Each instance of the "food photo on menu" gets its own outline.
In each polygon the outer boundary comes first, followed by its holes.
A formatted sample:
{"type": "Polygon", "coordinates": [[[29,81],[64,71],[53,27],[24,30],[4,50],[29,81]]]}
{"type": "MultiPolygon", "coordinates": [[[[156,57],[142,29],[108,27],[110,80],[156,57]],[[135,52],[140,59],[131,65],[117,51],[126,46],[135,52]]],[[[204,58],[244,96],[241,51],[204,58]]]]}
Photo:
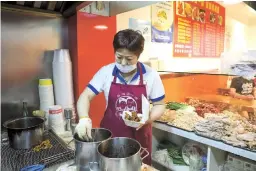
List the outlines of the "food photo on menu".
{"type": "Polygon", "coordinates": [[[176,13],[177,15],[185,17],[185,12],[184,8],[185,6],[184,2],[179,2],[181,1],[177,2],[176,9],[176,13]]]}
{"type": "Polygon", "coordinates": [[[210,23],[215,23],[216,19],[216,14],[215,14],[211,12],[210,13],[210,23]]]}
{"type": "Polygon", "coordinates": [[[221,27],[223,23],[223,17],[222,16],[218,16],[218,23],[221,27]]]}
{"type": "Polygon", "coordinates": [[[204,9],[200,9],[199,12],[199,20],[201,23],[205,23],[205,15],[206,17],[205,10],[204,9]]]}
{"type": "Polygon", "coordinates": [[[196,21],[199,21],[199,8],[197,7],[193,7],[192,14],[192,19],[196,21]]]}
{"type": "Polygon", "coordinates": [[[190,18],[192,15],[192,9],[191,4],[187,3],[185,3],[185,13],[186,17],[190,18]]]}

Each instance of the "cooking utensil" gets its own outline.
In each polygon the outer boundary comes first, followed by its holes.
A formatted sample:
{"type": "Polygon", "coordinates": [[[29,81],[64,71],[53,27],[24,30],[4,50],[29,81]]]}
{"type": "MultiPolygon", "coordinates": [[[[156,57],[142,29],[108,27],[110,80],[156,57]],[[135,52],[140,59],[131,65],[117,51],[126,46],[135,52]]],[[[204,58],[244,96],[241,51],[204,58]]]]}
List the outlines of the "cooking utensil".
{"type": "Polygon", "coordinates": [[[133,139],[124,137],[121,137],[117,138],[112,138],[102,142],[101,143],[98,147],[98,152],[100,157],[99,164],[101,170],[104,171],[122,170],[123,171],[140,171],[142,163],[142,160],[147,157],[149,153],[146,149],[142,148],[139,142],[133,139]],[[146,155],[144,157],[140,157],[145,153],[146,151],[146,155]]]}
{"type": "Polygon", "coordinates": [[[90,168],[89,163],[92,162],[98,162],[99,160],[99,156],[97,152],[97,148],[100,143],[110,138],[111,138],[112,134],[109,130],[102,128],[94,128],[96,129],[92,129],[92,135],[93,139],[92,142],[85,142],[80,139],[77,134],[74,135],[75,145],[76,158],[75,159],[77,167],[77,170],[90,171],[90,168]]]}
{"type": "Polygon", "coordinates": [[[71,129],[71,121],[73,113],[73,112],[72,108],[65,108],[64,110],[65,120],[66,118],[65,129],[66,131],[70,131],[71,129]]]}
{"type": "Polygon", "coordinates": [[[26,117],[28,116],[27,104],[28,103],[24,101],[23,104],[23,116],[26,117]]]}
{"type": "Polygon", "coordinates": [[[15,149],[29,149],[34,146],[39,144],[43,141],[44,125],[45,120],[43,118],[37,117],[21,117],[23,118],[19,118],[12,120],[7,121],[2,125],[6,128],[8,132],[8,136],[9,142],[11,147],[15,149]]]}

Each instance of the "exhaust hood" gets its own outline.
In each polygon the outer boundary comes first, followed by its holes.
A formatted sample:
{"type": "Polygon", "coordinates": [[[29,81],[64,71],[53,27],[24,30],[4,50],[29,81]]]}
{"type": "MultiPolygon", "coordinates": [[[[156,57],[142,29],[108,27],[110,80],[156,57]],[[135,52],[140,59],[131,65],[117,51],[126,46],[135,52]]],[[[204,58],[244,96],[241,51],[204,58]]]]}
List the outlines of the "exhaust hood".
{"type": "Polygon", "coordinates": [[[84,2],[85,1],[1,1],[1,10],[4,10],[16,12],[21,12],[36,15],[42,15],[52,17],[62,17],[66,18],[71,16],[75,14],[76,12],[76,8],[84,2]]]}
{"type": "Polygon", "coordinates": [[[27,13],[35,15],[42,15],[52,17],[62,17],[67,18],[73,15],[78,11],[92,13],[94,13],[92,6],[96,6],[93,4],[101,3],[103,3],[102,2],[106,4],[106,11],[102,14],[98,11],[96,11],[98,15],[111,16],[112,16],[132,10],[147,6],[158,2],[159,1],[1,1],[1,10],[6,10],[16,12],[20,12],[27,13]]]}
{"type": "Polygon", "coordinates": [[[114,16],[123,13],[140,8],[154,4],[155,4],[161,1],[95,1],[89,4],[84,3],[84,4],[79,6],[82,7],[78,9],[78,11],[92,14],[106,16],[114,16]]]}
{"type": "MultiPolygon", "coordinates": [[[[97,2],[101,2],[108,3],[108,15],[106,16],[112,16],[132,10],[140,8],[149,5],[151,5],[161,1],[1,1],[1,10],[5,10],[18,12],[22,12],[39,15],[43,15],[51,17],[62,17],[67,18],[75,14],[77,10],[78,10],[82,12],[85,12],[94,13],[88,10],[88,6],[89,4],[93,4],[97,2]]],[[[249,6],[254,10],[256,11],[256,1],[242,1],[245,3],[249,6]]]]}

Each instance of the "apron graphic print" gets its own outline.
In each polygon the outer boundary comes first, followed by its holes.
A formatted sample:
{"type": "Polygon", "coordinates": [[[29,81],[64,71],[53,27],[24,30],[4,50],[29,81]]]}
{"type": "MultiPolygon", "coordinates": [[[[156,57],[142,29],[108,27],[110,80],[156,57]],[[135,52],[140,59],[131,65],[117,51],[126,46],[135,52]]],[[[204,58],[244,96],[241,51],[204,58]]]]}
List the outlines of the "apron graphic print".
{"type": "Polygon", "coordinates": [[[132,111],[130,112],[134,111],[138,112],[137,105],[137,104],[136,100],[139,99],[130,93],[122,93],[117,95],[117,99],[115,105],[116,111],[115,115],[120,117],[124,110],[125,111],[132,111]]]}

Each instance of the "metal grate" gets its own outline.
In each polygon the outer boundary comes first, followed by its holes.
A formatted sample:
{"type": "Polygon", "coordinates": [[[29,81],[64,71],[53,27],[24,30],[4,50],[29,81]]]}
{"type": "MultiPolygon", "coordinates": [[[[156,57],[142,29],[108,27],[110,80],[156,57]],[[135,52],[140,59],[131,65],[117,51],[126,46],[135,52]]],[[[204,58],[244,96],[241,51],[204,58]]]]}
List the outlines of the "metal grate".
{"type": "MultiPolygon", "coordinates": [[[[67,146],[51,131],[48,132],[46,132],[44,136],[44,140],[49,139],[52,145],[51,149],[42,150],[38,152],[34,152],[32,149],[26,150],[16,150],[11,148],[8,141],[4,142],[1,143],[1,170],[6,171],[15,171],[19,170],[24,167],[27,166],[35,164],[46,164],[42,161],[47,161],[49,157],[59,155],[63,156],[58,160],[50,163],[45,166],[47,167],[73,159],[74,159],[74,150],[67,148],[67,146]]],[[[2,138],[6,137],[8,133],[2,133],[2,138]]]]}

